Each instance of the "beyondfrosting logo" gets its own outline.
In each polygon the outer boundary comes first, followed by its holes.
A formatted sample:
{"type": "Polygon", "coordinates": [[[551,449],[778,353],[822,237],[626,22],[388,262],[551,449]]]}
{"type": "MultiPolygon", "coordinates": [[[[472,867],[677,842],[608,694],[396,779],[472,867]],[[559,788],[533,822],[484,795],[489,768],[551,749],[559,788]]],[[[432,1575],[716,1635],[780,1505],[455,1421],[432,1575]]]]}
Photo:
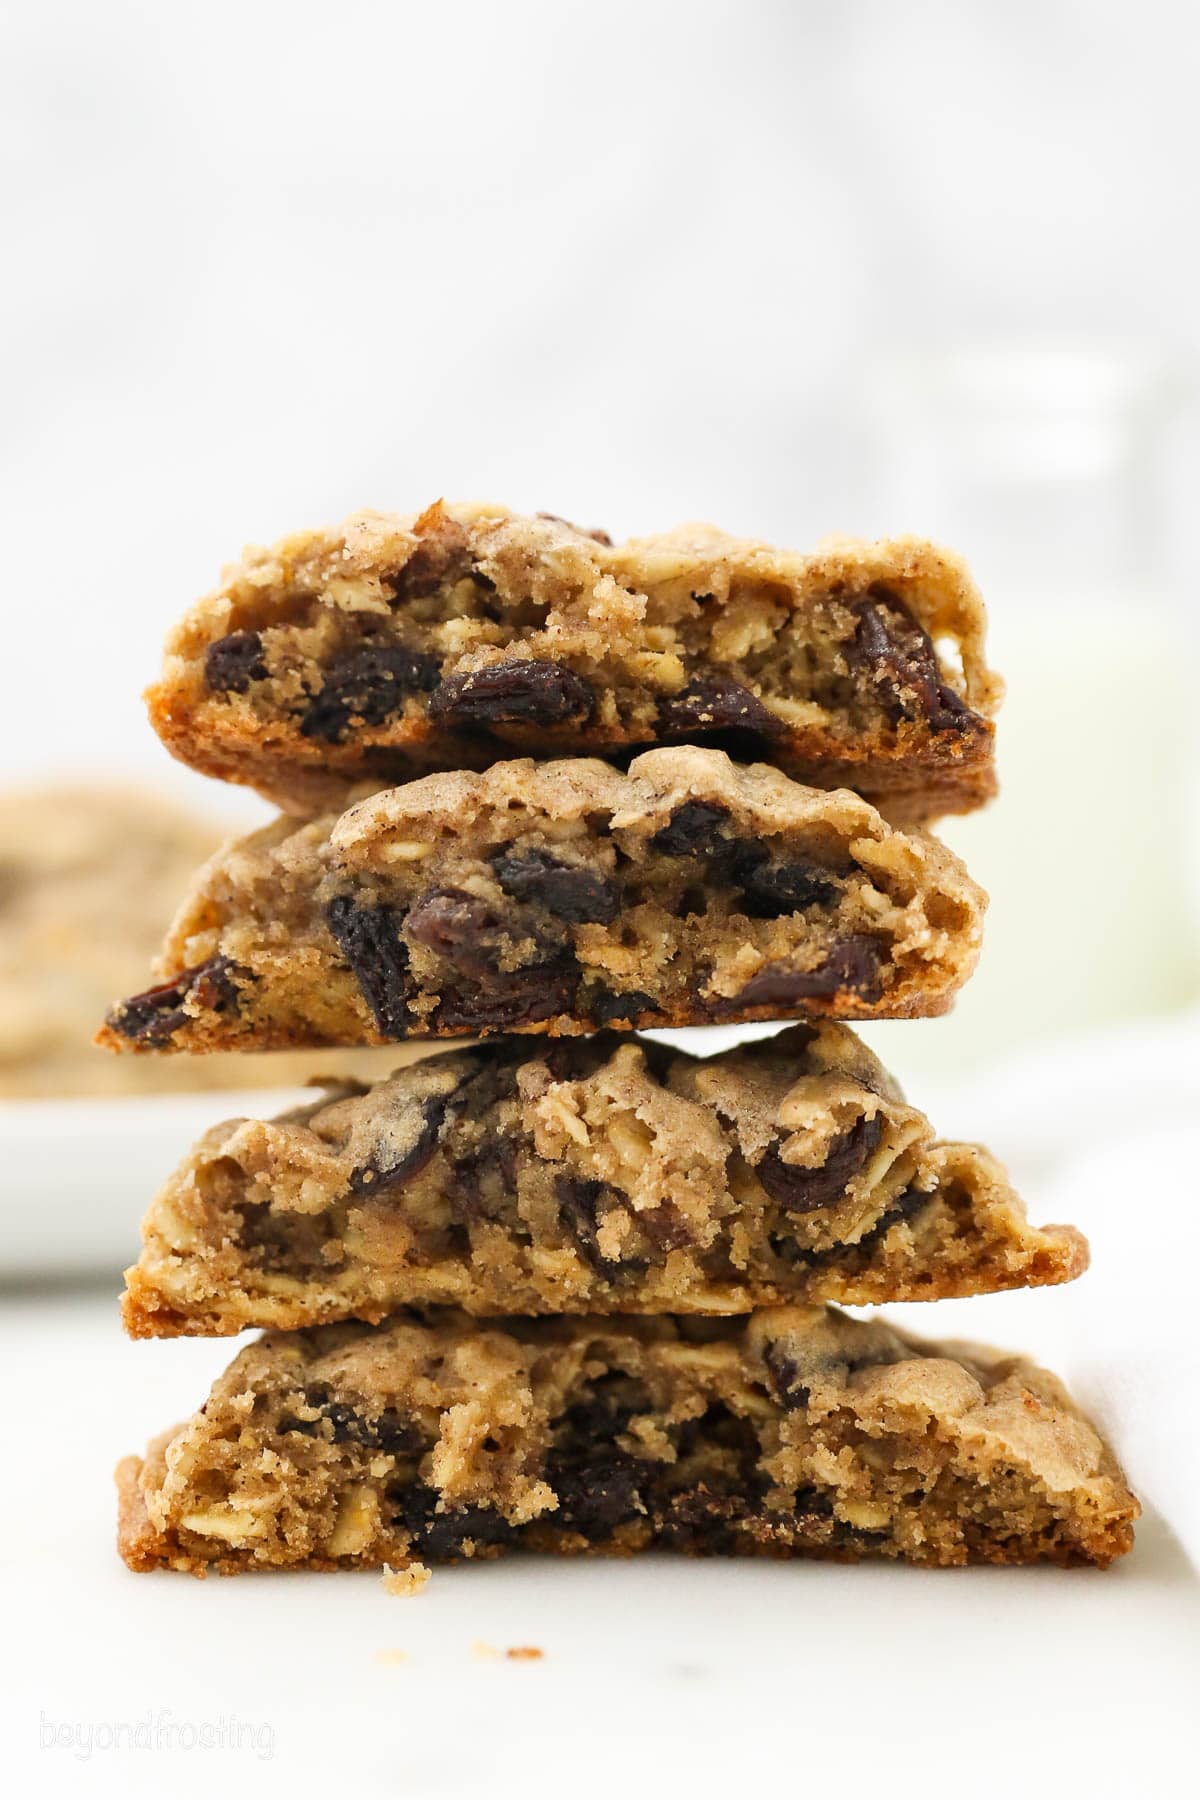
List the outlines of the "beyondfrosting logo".
{"type": "Polygon", "coordinates": [[[188,1751],[249,1753],[264,1761],[272,1760],[276,1747],[275,1729],[269,1724],[244,1720],[232,1714],[195,1722],[176,1718],[170,1708],[162,1708],[136,1721],[53,1721],[42,1710],[39,1721],[39,1748],[71,1752],[77,1761],[88,1762],[94,1753],[117,1751],[188,1751]]]}

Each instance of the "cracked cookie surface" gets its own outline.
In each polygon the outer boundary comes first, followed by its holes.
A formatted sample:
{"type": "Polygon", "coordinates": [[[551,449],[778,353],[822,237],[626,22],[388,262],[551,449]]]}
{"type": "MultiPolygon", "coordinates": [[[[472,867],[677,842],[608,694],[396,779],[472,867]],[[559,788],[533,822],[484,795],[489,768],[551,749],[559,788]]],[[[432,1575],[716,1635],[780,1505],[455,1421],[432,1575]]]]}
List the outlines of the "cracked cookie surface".
{"type": "Polygon", "coordinates": [[[787,1017],[893,1018],[943,1013],[978,957],[986,898],[949,851],[924,832],[894,830],[858,795],[802,788],[766,764],[743,768],[718,751],[682,747],[645,753],[625,773],[588,759],[498,764],[484,773],[444,773],[366,798],[347,812],[298,825],[287,819],[225,850],[202,871],[166,942],[159,986],[114,1007],[99,1041],[114,1049],[200,1050],[330,1043],[355,1044],[512,1031],[575,1034],[605,1026],[670,1026],[787,1017]]]}
{"type": "Polygon", "coordinates": [[[922,540],[831,540],[809,557],[698,525],[621,544],[546,515],[523,517],[498,506],[437,504],[417,517],[361,512],[337,530],[300,533],[267,550],[253,550],[171,631],[161,680],[147,694],[153,724],[174,754],[206,773],[252,785],[293,813],[329,809],[352,782],[402,782],[425,770],[479,767],[513,753],[615,755],[671,741],[706,739],[819,786],[853,786],[897,820],[917,821],[978,806],[994,792],[992,721],[1001,686],[983,659],[983,605],[960,559],[922,540]]]}
{"type": "Polygon", "coordinates": [[[375,1322],[408,1303],[456,1304],[475,1314],[742,1312],[787,1300],[837,1300],[851,1304],[936,1298],[1069,1280],[1086,1267],[1086,1242],[1069,1227],[1033,1228],[995,1159],[974,1145],[934,1143],[931,1127],[848,1028],[804,1026],[703,1059],[647,1041],[604,1034],[583,1040],[504,1039],[430,1058],[368,1088],[344,1089],[275,1121],[235,1120],[210,1130],[166,1184],[143,1223],[143,1254],[126,1275],[125,1323],[133,1335],[226,1334],[251,1326],[304,1327],[353,1317],[375,1322]]]}
{"type": "Polygon", "coordinates": [[[338,1324],[299,1334],[270,1334],[241,1352],[197,1416],[119,1467],[119,1550],[131,1568],[236,1571],[276,1567],[347,1568],[493,1556],[509,1550],[627,1553],[654,1547],[695,1553],[903,1558],[925,1564],[1058,1562],[1106,1564],[1129,1549],[1138,1508],[1115,1459],[1055,1378],[1021,1358],[965,1344],[926,1344],[875,1320],[852,1320],[831,1308],[771,1308],[746,1320],[596,1319],[508,1320],[492,1327],[457,1315],[401,1316],[378,1328],[338,1324]]]}

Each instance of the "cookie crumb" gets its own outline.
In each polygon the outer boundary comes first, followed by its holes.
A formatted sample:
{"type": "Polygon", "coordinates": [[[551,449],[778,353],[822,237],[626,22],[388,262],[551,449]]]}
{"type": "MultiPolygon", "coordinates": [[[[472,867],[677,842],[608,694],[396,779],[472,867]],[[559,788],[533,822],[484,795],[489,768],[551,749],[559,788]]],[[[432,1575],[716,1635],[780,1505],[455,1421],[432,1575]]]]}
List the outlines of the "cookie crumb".
{"type": "Polygon", "coordinates": [[[525,1661],[542,1660],[545,1652],[538,1646],[518,1646],[508,1647],[505,1652],[506,1660],[525,1661]]]}
{"type": "Polygon", "coordinates": [[[376,1651],[374,1659],[377,1663],[388,1665],[403,1665],[410,1661],[409,1653],[399,1648],[389,1648],[376,1651]]]}
{"type": "Polygon", "coordinates": [[[470,1647],[470,1655],[477,1660],[497,1660],[501,1654],[496,1647],[482,1640],[474,1640],[470,1647]]]}
{"type": "Polygon", "coordinates": [[[429,1580],[431,1572],[429,1568],[419,1562],[414,1562],[404,1567],[394,1570],[387,1565],[384,1566],[383,1587],[390,1596],[411,1596],[420,1591],[429,1580]]]}

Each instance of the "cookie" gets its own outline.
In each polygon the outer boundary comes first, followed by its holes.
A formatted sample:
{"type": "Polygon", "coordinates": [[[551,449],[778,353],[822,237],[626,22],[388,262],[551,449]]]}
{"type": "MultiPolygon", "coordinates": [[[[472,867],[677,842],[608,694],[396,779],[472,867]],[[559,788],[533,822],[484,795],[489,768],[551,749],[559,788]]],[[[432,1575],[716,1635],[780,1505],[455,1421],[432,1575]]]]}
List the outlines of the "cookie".
{"type": "Polygon", "coordinates": [[[850,1304],[927,1299],[1069,1280],[1086,1267],[1086,1242],[1070,1228],[1033,1229],[995,1160],[975,1146],[934,1143],[930,1126],[847,1027],[801,1026],[705,1060],[652,1042],[609,1035],[547,1043],[518,1037],[429,1058],[369,1088],[337,1088],[322,1101],[271,1122],[238,1119],[210,1130],[166,1184],[143,1223],[143,1254],[126,1275],[125,1322],[133,1336],[222,1335],[253,1326],[299,1328],[352,1318],[376,1322],[406,1304],[457,1304],[470,1313],[735,1313],[786,1301],[839,1300],[850,1304]]]}
{"type": "Polygon", "coordinates": [[[906,1559],[920,1564],[1010,1563],[1106,1564],[1129,1549],[1138,1507],[1113,1456],[1055,1378],[1020,1358],[966,1345],[929,1345],[876,1321],[854,1321],[832,1309],[797,1307],[762,1311],[746,1320],[598,1319],[509,1320],[491,1327],[458,1315],[401,1316],[383,1326],[333,1325],[298,1334],[269,1334],[242,1351],[194,1418],[119,1467],[119,1550],[131,1569],[347,1568],[494,1556],[508,1550],[629,1553],[653,1547],[694,1553],[906,1559]]]}
{"type": "Polygon", "coordinates": [[[213,858],[178,915],[161,959],[162,984],[115,1007],[99,1040],[112,1049],[192,1051],[322,1044],[376,1044],[403,1038],[524,1031],[566,1035],[604,1026],[672,1026],[783,1017],[900,1018],[945,1012],[978,957],[985,897],[946,848],[922,832],[900,833],[856,794],[803,788],[769,766],[739,767],[721,752],[684,746],[645,753],[625,773],[588,759],[498,764],[485,773],[444,773],[364,799],[349,811],[301,824],[285,819],[213,858]]]}
{"type": "MultiPolygon", "coordinates": [[[[199,865],[217,849],[223,836],[220,826],[152,793],[122,787],[48,785],[0,794],[0,1098],[37,1099],[301,1085],[313,1071],[312,1058],[286,1055],[148,1061],[100,1056],[94,1046],[95,1021],[111,999],[141,980],[185,889],[199,865]]],[[[388,1069],[377,1053],[341,1052],[321,1057],[321,1071],[370,1079],[388,1069]]]]}
{"type": "Polygon", "coordinates": [[[350,783],[395,784],[428,770],[481,767],[514,754],[612,756],[671,741],[707,741],[777,765],[806,784],[855,787],[897,820],[915,822],[976,807],[994,792],[992,717],[1002,690],[984,660],[983,604],[960,559],[921,540],[831,540],[808,557],[698,525],[621,544],[546,515],[523,517],[498,506],[438,504],[417,517],[361,512],[337,530],[299,533],[269,550],[251,550],[170,634],[161,680],[147,694],[152,723],[174,755],[206,773],[253,786],[293,813],[333,809],[350,783]]]}

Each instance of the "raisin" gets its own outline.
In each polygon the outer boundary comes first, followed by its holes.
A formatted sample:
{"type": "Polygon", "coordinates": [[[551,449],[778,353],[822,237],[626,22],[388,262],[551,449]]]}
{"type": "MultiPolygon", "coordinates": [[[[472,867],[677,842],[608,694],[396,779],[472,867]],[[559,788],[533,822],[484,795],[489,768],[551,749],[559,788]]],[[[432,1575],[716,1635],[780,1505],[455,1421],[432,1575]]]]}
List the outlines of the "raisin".
{"type": "Polygon", "coordinates": [[[615,1199],[614,1190],[603,1182],[561,1172],[555,1180],[555,1192],[560,1218],[571,1231],[580,1255],[594,1273],[609,1279],[624,1266],[620,1259],[608,1259],[600,1248],[598,1240],[599,1218],[602,1199],[615,1199]]]}
{"type": "Polygon", "coordinates": [[[506,1132],[484,1137],[477,1150],[455,1160],[449,1200],[452,1217],[457,1225],[466,1225],[482,1219],[501,1220],[509,1217],[516,1188],[518,1157],[518,1141],[506,1132]]]}
{"type": "Polygon", "coordinates": [[[425,1439],[418,1423],[396,1409],[387,1408],[372,1421],[373,1443],[386,1454],[395,1455],[416,1453],[424,1448],[425,1439]]]}
{"type": "Polygon", "coordinates": [[[393,1507],[391,1524],[410,1533],[412,1549],[435,1560],[451,1558],[463,1554],[466,1544],[499,1545],[511,1539],[514,1529],[492,1508],[469,1506],[440,1511],[438,1490],[424,1483],[406,1482],[391,1498],[393,1507]]]}
{"type": "Polygon", "coordinates": [[[551,1455],[546,1462],[545,1478],[554,1489],[560,1505],[551,1517],[554,1524],[594,1542],[609,1538],[620,1524],[646,1511],[643,1496],[649,1473],[647,1464],[618,1449],[600,1449],[580,1459],[560,1460],[551,1455]]]}
{"type": "Polygon", "coordinates": [[[548,512],[538,512],[535,516],[546,521],[561,524],[578,535],[586,537],[606,547],[612,547],[613,541],[609,533],[599,528],[581,528],[565,518],[548,512]]]}
{"type": "Polygon", "coordinates": [[[399,1158],[392,1147],[385,1144],[362,1166],[352,1171],[349,1190],[356,1195],[375,1195],[403,1185],[427,1166],[439,1145],[447,1119],[460,1117],[464,1112],[475,1118],[499,1097],[506,1084],[504,1068],[480,1052],[468,1063],[469,1070],[449,1092],[429,1097],[420,1103],[420,1121],[414,1141],[399,1158]]]}
{"type": "Polygon", "coordinates": [[[219,1014],[238,1009],[239,992],[233,976],[242,973],[230,959],[220,954],[194,970],[187,997],[205,1009],[219,1014]]]}
{"type": "Polygon", "coordinates": [[[892,1542],[892,1533],[888,1528],[874,1529],[853,1526],[843,1521],[837,1521],[829,1542],[841,1549],[878,1553],[881,1547],[892,1542]]]}
{"type": "Polygon", "coordinates": [[[755,1169],[758,1179],[770,1197],[789,1212],[805,1213],[832,1205],[842,1198],[851,1180],[863,1167],[877,1147],[883,1132],[883,1118],[878,1113],[872,1117],[861,1116],[851,1128],[834,1139],[824,1164],[814,1168],[784,1162],[777,1144],[771,1145],[755,1169]]]}
{"type": "Polygon", "coordinates": [[[486,901],[457,888],[436,888],[425,893],[408,915],[405,928],[409,937],[478,985],[464,992],[445,986],[434,1022],[438,1030],[488,1030],[517,1028],[570,1010],[581,974],[576,961],[557,944],[543,946],[529,965],[511,971],[501,968],[502,956],[514,933],[524,935],[520,920],[507,920],[486,901]]]}
{"type": "Polygon", "coordinates": [[[467,728],[506,724],[549,726],[589,722],[595,710],[595,695],[590,685],[564,663],[531,659],[514,659],[467,673],[448,677],[434,692],[429,703],[429,718],[445,726],[467,728]]]}
{"type": "Polygon", "coordinates": [[[600,873],[575,865],[565,864],[541,849],[532,848],[522,851],[502,851],[493,856],[492,865],[501,889],[510,897],[538,905],[555,916],[572,923],[610,923],[618,914],[620,903],[617,891],[600,873]]]}
{"type": "Polygon", "coordinates": [[[893,725],[904,719],[922,720],[935,730],[961,730],[968,721],[978,726],[978,718],[942,678],[932,640],[906,606],[886,589],[874,588],[857,604],[858,626],[845,655],[851,666],[862,668],[869,674],[893,725]]]}
{"type": "Polygon", "coordinates": [[[734,846],[724,872],[730,881],[739,888],[749,917],[768,919],[783,917],[815,904],[828,906],[835,902],[839,892],[839,884],[828,868],[810,859],[800,857],[773,863],[764,847],[744,841],[734,846]]]}
{"type": "Polygon", "coordinates": [[[832,1524],[830,1499],[814,1488],[800,1489],[793,1507],[781,1509],[764,1505],[760,1494],[752,1497],[712,1487],[707,1479],[672,1493],[655,1520],[661,1547],[694,1555],[733,1555],[746,1543],[769,1548],[828,1542],[832,1524]]]}
{"type": "Polygon", "coordinates": [[[911,1188],[900,1195],[875,1223],[849,1250],[855,1253],[873,1249],[897,1223],[910,1221],[928,1204],[932,1196],[929,1192],[911,1188]]]}
{"type": "Polygon", "coordinates": [[[770,712],[753,692],[732,678],[714,670],[695,671],[686,686],[677,693],[659,700],[657,711],[659,735],[666,737],[688,736],[717,731],[746,731],[775,736],[784,729],[783,722],[770,712]]]}
{"type": "Polygon", "coordinates": [[[189,1017],[181,1008],[194,971],[185,971],[182,976],[159,984],[119,1003],[108,1012],[107,1020],[112,1029],[131,1041],[154,1045],[166,1041],[189,1017]]]}
{"type": "Polygon", "coordinates": [[[591,998],[589,1005],[590,1017],[596,1025],[635,1024],[644,1015],[657,1013],[658,1007],[654,999],[643,991],[633,990],[623,993],[616,993],[602,989],[591,998]]]}
{"type": "Polygon", "coordinates": [[[553,1523],[595,1542],[609,1537],[622,1522],[646,1511],[644,1496],[649,1484],[650,1466],[626,1452],[614,1441],[628,1426],[635,1412],[647,1410],[648,1399],[635,1382],[614,1374],[597,1379],[588,1397],[570,1406],[556,1423],[556,1440],[547,1457],[543,1473],[559,1499],[559,1507],[551,1517],[553,1523]]]}
{"type": "Polygon", "coordinates": [[[740,890],[749,917],[777,918],[814,904],[831,904],[839,893],[837,879],[828,868],[808,858],[796,857],[780,863],[772,860],[768,849],[760,842],[723,835],[722,828],[730,817],[727,809],[717,803],[694,800],[683,803],[650,841],[651,848],[665,855],[703,857],[712,863],[715,876],[740,890]]]}
{"type": "Polygon", "coordinates": [[[260,634],[255,631],[237,631],[218,640],[208,647],[205,658],[205,677],[208,688],[214,692],[245,693],[252,682],[265,678],[268,672],[260,634]]]}
{"type": "Polygon", "coordinates": [[[751,1420],[736,1413],[723,1401],[712,1401],[701,1415],[685,1420],[678,1429],[675,1440],[677,1461],[682,1461],[699,1451],[709,1455],[718,1449],[737,1465],[736,1486],[739,1493],[748,1493],[755,1484],[760,1445],[757,1432],[751,1420]]]}
{"type": "Polygon", "coordinates": [[[451,586],[472,571],[468,562],[466,530],[455,521],[444,517],[440,532],[417,543],[407,562],[384,579],[394,604],[401,604],[412,599],[428,597],[444,585],[451,586]]]}
{"type": "Polygon", "coordinates": [[[449,962],[462,973],[477,977],[491,976],[497,972],[502,941],[506,935],[505,921],[486,900],[453,886],[429,889],[412,907],[405,921],[405,933],[410,940],[449,962]]]}
{"type": "Polygon", "coordinates": [[[771,1341],[766,1349],[764,1360],[776,1398],[786,1411],[793,1411],[807,1407],[810,1397],[810,1389],[799,1382],[797,1364],[782,1347],[780,1341],[771,1341]]]}
{"type": "Polygon", "coordinates": [[[387,1408],[374,1418],[366,1417],[345,1403],[333,1403],[324,1410],[332,1425],[333,1441],[338,1444],[353,1442],[390,1455],[412,1454],[424,1449],[425,1438],[416,1422],[394,1408],[387,1408]]]}
{"type": "Polygon", "coordinates": [[[176,1031],[195,1021],[186,1008],[190,1003],[215,1014],[237,1011],[240,992],[234,977],[249,979],[248,974],[222,954],[207,961],[120,1003],[109,1013],[107,1022],[112,1029],[132,1042],[153,1047],[166,1043],[176,1031]]]}
{"type": "Polygon", "coordinates": [[[300,721],[300,735],[332,743],[340,743],[353,721],[368,727],[383,724],[399,710],[407,694],[435,689],[440,678],[439,658],[398,645],[371,644],[342,654],[325,668],[323,686],[309,701],[300,721]]]}
{"type": "Polygon", "coordinates": [[[702,1481],[671,1494],[655,1518],[656,1538],[663,1548],[693,1555],[728,1555],[734,1551],[738,1537],[737,1525],[749,1516],[750,1504],[741,1496],[714,1492],[702,1481]]]}
{"type": "Polygon", "coordinates": [[[729,1005],[735,1008],[754,1005],[790,1005],[808,998],[829,998],[845,991],[871,1004],[879,1000],[882,990],[879,945],[875,939],[865,934],[854,934],[835,943],[823,963],[813,970],[799,971],[768,965],[757,973],[729,1005]]]}
{"type": "MultiPolygon", "coordinates": [[[[644,1241],[661,1257],[676,1249],[687,1247],[696,1241],[692,1230],[669,1201],[638,1213],[637,1222],[644,1241]]],[[[648,1259],[638,1259],[638,1266],[642,1266],[648,1259]]],[[[631,1266],[631,1259],[626,1258],[625,1266],[631,1266]]]]}
{"type": "Polygon", "coordinates": [[[346,1402],[330,1399],[328,1387],[319,1384],[304,1390],[306,1406],[320,1410],[317,1419],[301,1419],[293,1415],[280,1419],[280,1430],[315,1438],[320,1437],[339,1445],[353,1443],[394,1455],[417,1452],[424,1447],[424,1437],[415,1420],[393,1408],[386,1408],[374,1418],[368,1417],[346,1402]],[[328,1434],[322,1429],[326,1421],[330,1428],[328,1434]]]}
{"type": "Polygon", "coordinates": [[[600,1439],[609,1441],[627,1429],[635,1416],[651,1409],[652,1402],[644,1384],[618,1371],[611,1371],[598,1377],[589,1384],[585,1397],[575,1400],[555,1423],[561,1449],[572,1442],[585,1447],[600,1439]]]}
{"type": "Polygon", "coordinates": [[[648,1493],[651,1468],[614,1443],[636,1414],[649,1410],[649,1398],[638,1382],[616,1372],[596,1378],[587,1394],[556,1420],[554,1445],[545,1463],[545,1477],[558,1496],[558,1509],[551,1521],[594,1542],[611,1536],[619,1524],[647,1511],[644,1494],[648,1493]]]}
{"type": "Polygon", "coordinates": [[[689,800],[676,809],[666,824],[650,838],[650,848],[661,854],[681,857],[709,856],[729,842],[720,832],[731,816],[727,808],[720,804],[698,800],[689,800]]]}
{"type": "Polygon", "coordinates": [[[419,1173],[428,1165],[436,1151],[447,1115],[461,1090],[448,1095],[436,1096],[423,1102],[421,1121],[415,1141],[401,1156],[390,1161],[372,1159],[362,1166],[354,1169],[350,1178],[350,1191],[356,1195],[375,1195],[400,1187],[419,1173]]]}
{"type": "Polygon", "coordinates": [[[320,1428],[325,1419],[329,1424],[329,1437],[336,1444],[362,1444],[364,1448],[382,1452],[390,1456],[401,1456],[425,1449],[425,1437],[415,1420],[389,1406],[375,1418],[368,1418],[343,1400],[327,1400],[322,1389],[304,1394],[309,1406],[320,1407],[320,1418],[283,1418],[279,1424],[280,1431],[298,1431],[309,1438],[327,1435],[320,1428]]]}
{"type": "Polygon", "coordinates": [[[792,1240],[783,1240],[773,1237],[772,1244],[778,1253],[807,1268],[820,1269],[842,1261],[852,1260],[856,1266],[868,1256],[897,1223],[910,1221],[930,1202],[931,1194],[911,1187],[902,1194],[882,1213],[873,1226],[851,1245],[835,1244],[820,1250],[803,1249],[792,1240]]]}
{"type": "Polygon", "coordinates": [[[473,1069],[461,1082],[453,1098],[453,1105],[468,1121],[481,1121],[488,1112],[507,1100],[517,1099],[517,1073],[529,1054],[527,1048],[517,1044],[496,1043],[477,1047],[472,1054],[473,1069]]]}
{"type": "Polygon", "coordinates": [[[537,965],[510,973],[488,973],[486,990],[475,989],[465,994],[444,990],[433,1023],[438,1031],[473,1031],[514,1030],[558,1015],[571,1013],[580,977],[579,967],[572,959],[537,965]]]}
{"type": "Polygon", "coordinates": [[[408,1025],[410,984],[407,951],[400,937],[400,917],[390,905],[362,906],[347,894],[331,899],[326,909],[326,920],[331,933],[355,977],[383,1037],[402,1038],[408,1025]]]}

